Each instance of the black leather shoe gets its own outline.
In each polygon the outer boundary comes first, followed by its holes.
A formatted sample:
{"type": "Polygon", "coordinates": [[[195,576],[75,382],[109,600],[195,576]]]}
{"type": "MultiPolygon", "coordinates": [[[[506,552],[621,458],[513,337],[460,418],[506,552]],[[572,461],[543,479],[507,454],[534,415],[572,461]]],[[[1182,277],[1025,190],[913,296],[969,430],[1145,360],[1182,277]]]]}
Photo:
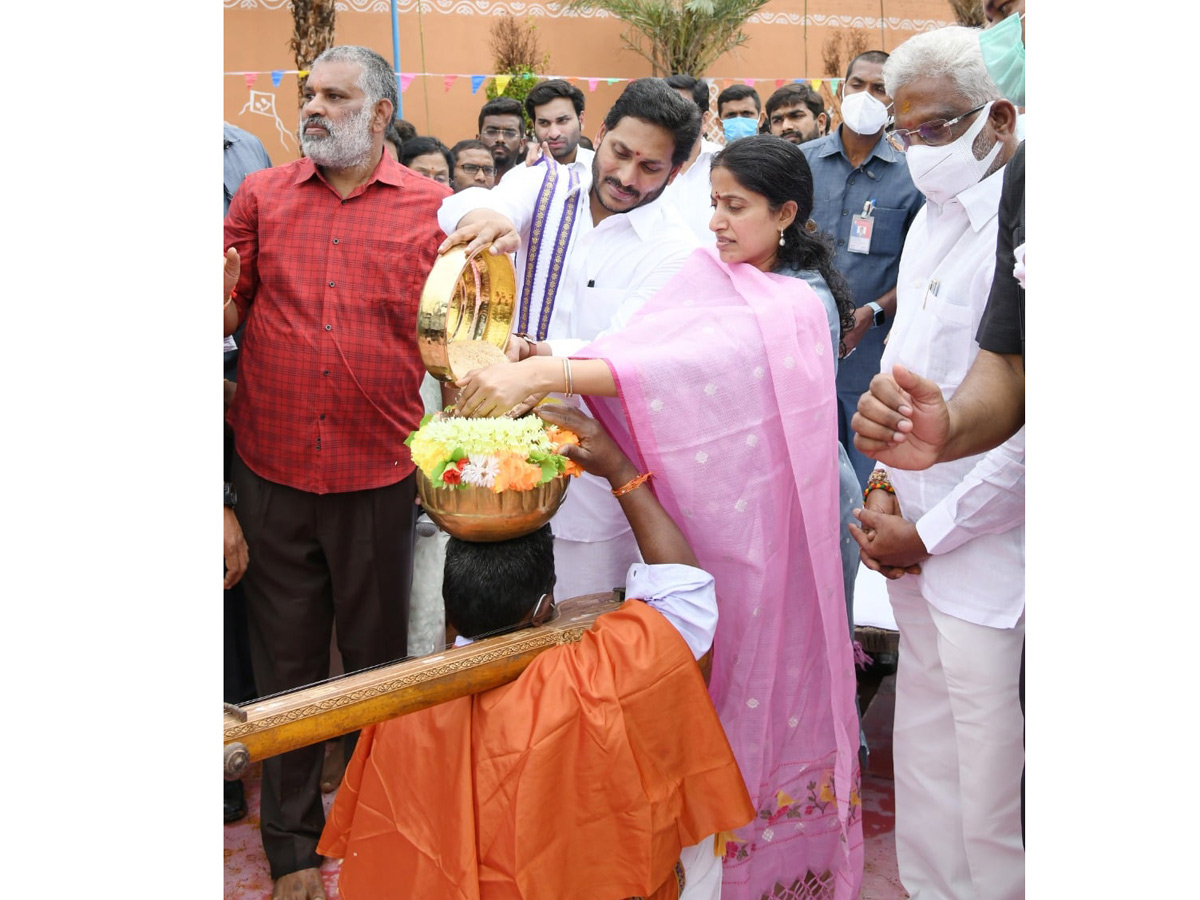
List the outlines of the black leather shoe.
{"type": "Polygon", "coordinates": [[[247,816],[247,809],[243,784],[240,780],[224,782],[224,822],[229,823],[237,821],[247,816]]]}

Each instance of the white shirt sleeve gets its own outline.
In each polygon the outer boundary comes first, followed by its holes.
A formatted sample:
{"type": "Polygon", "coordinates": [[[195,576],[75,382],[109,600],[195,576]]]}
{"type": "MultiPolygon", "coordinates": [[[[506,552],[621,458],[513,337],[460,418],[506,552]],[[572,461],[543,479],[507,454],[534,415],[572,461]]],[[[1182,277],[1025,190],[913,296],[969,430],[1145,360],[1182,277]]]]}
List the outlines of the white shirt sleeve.
{"type": "Polygon", "coordinates": [[[949,494],[925,513],[916,523],[917,530],[929,553],[936,555],[950,552],[978,535],[1004,533],[1024,523],[1025,516],[1024,469],[1025,447],[1025,431],[1023,427],[1012,438],[985,454],[949,494]]]}
{"type": "Polygon", "coordinates": [[[704,570],[682,564],[658,564],[634,563],[629,569],[626,586],[626,598],[643,600],[667,618],[685,640],[696,659],[700,659],[711,647],[717,624],[718,614],[713,576],[704,570]]]}

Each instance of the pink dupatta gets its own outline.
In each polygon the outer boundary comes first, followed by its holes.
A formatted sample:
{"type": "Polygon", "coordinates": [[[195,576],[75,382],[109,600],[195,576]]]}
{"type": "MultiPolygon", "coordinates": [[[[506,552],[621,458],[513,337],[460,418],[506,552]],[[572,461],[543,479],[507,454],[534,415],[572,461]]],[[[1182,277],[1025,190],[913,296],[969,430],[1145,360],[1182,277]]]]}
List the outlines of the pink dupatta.
{"type": "Polygon", "coordinates": [[[701,248],[620,332],[597,340],[575,355],[606,360],[613,373],[620,397],[587,399],[593,412],[642,470],[654,470],[654,492],[688,537],[703,568],[715,575],[720,613],[710,691],[758,814],[749,825],[722,836],[725,851],[723,896],[728,900],[825,898],[852,900],[858,896],[862,875],[862,838],[853,657],[846,619],[839,549],[838,476],[834,373],[826,315],[820,300],[803,280],[767,274],[745,264],[726,266],[711,248],[701,248]]]}

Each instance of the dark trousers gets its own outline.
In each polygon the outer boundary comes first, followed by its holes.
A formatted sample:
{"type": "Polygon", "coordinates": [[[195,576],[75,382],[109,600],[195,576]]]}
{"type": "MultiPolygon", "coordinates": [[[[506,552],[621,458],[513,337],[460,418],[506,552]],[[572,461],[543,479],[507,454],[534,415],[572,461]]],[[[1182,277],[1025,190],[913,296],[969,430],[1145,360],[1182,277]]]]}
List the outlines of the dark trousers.
{"type": "MultiPolygon", "coordinates": [[[[233,479],[238,495],[238,514],[248,546],[249,565],[244,579],[254,677],[259,692],[265,696],[328,678],[332,629],[335,622],[338,645],[347,672],[405,657],[407,649],[407,628],[415,520],[415,474],[391,486],[369,490],[319,495],[280,485],[255,475],[238,456],[233,465],[233,479]]],[[[261,832],[273,879],[321,863],[316,847],[325,821],[319,786],[324,746],[320,744],[264,760],[262,777],[261,832]]]]}

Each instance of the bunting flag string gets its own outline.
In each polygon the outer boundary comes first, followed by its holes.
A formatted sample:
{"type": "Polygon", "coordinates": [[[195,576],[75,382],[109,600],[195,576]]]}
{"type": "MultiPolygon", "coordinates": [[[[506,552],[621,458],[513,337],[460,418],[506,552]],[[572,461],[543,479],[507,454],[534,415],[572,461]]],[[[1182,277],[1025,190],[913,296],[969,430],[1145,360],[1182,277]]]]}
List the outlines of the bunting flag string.
{"type": "MultiPolygon", "coordinates": [[[[408,89],[416,78],[443,78],[444,90],[449,91],[457,80],[461,78],[470,80],[472,94],[477,93],[490,78],[493,82],[498,94],[502,94],[514,76],[509,74],[445,73],[406,73],[396,72],[401,93],[408,89]]],[[[836,94],[843,79],[820,77],[767,78],[715,76],[707,79],[708,83],[726,86],[741,84],[752,87],[758,84],[773,84],[776,89],[787,83],[808,83],[818,92],[825,83],[836,94]]],[[[248,88],[252,88],[260,75],[269,75],[273,85],[279,87],[284,75],[295,75],[302,78],[309,74],[309,70],[283,69],[257,71],[225,71],[224,76],[242,76],[248,88]]],[[[558,79],[574,82],[586,83],[589,92],[594,92],[601,82],[612,85],[637,79],[628,77],[557,75],[538,75],[539,80],[558,79]]]]}

